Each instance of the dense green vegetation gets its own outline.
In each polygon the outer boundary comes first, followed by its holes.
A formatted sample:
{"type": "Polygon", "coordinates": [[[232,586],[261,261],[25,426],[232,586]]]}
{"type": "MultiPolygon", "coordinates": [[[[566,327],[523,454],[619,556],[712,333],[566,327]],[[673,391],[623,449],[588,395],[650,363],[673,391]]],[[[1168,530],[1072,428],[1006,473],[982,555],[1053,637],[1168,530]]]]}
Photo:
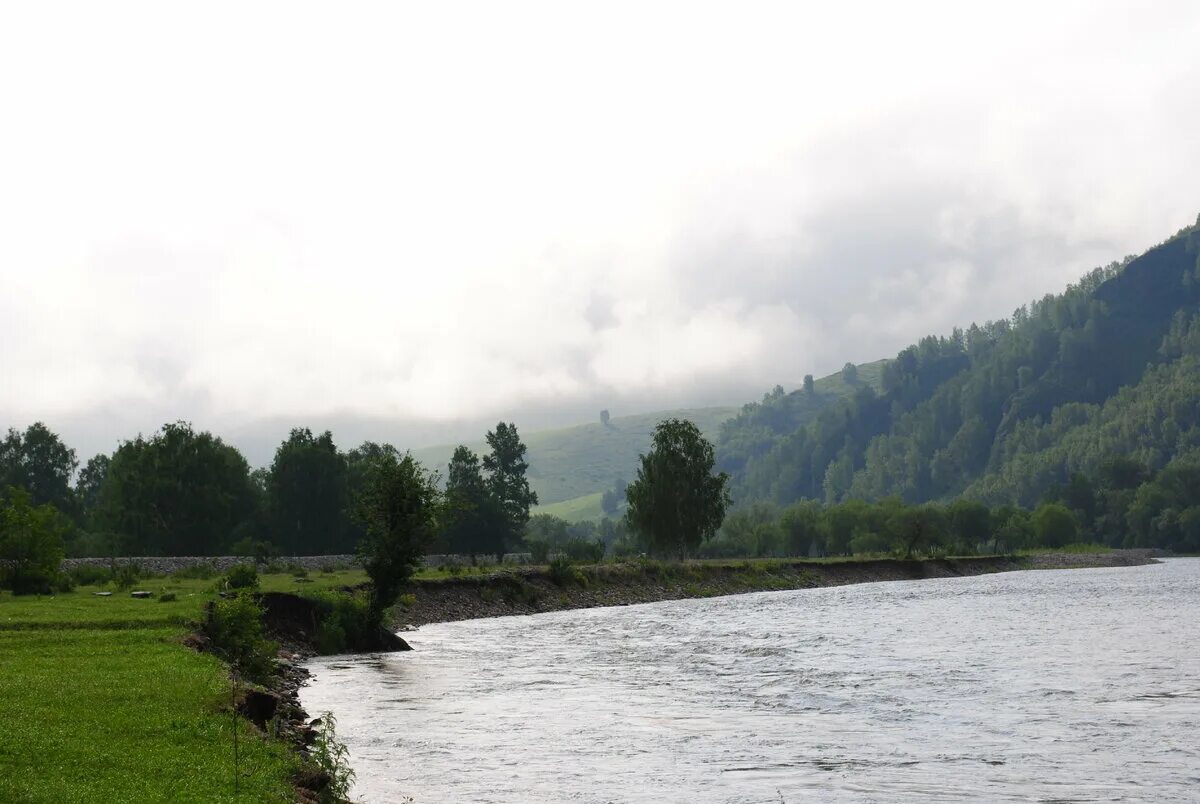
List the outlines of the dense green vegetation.
{"type": "MultiPolygon", "coordinates": [[[[1103,501],[1111,507],[1098,534],[1110,543],[1189,547],[1191,502],[1183,491],[1191,466],[1200,462],[1200,380],[1195,323],[1200,307],[1200,233],[1191,227],[1143,255],[1096,270],[1058,296],[1050,296],[1015,311],[1013,318],[923,339],[884,364],[878,388],[866,384],[804,425],[792,426],[788,414],[808,392],[770,394],[723,427],[718,447],[719,466],[733,473],[735,500],[744,505],[758,500],[783,506],[806,498],[834,505],[854,500],[880,501],[894,496],[912,505],[965,497],[991,503],[1030,506],[1053,496],[1058,485],[1099,481],[1106,460],[1128,454],[1142,465],[1139,487],[1110,488],[1103,501]]],[[[1085,530],[1096,525],[1086,510],[1073,509],[1085,530]]]]}

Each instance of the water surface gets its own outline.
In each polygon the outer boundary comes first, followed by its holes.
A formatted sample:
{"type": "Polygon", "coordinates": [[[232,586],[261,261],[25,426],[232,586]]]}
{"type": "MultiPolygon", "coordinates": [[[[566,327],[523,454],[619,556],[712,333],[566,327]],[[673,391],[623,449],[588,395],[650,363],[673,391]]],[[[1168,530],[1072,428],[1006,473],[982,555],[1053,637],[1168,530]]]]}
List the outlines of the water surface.
{"type": "Polygon", "coordinates": [[[301,695],[309,712],[334,711],[359,779],[354,793],[361,801],[474,802],[730,802],[1007,800],[1022,801],[1200,800],[1200,559],[1176,559],[1147,567],[1006,573],[969,578],[881,583],[438,624],[405,635],[416,650],[408,653],[314,661],[314,681],[301,695]]]}

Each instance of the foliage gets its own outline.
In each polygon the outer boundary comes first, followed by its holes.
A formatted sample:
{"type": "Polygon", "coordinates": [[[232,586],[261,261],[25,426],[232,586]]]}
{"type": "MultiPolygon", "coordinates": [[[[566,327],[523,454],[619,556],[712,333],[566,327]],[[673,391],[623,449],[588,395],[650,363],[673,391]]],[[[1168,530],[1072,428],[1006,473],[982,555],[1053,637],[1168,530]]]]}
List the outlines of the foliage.
{"type": "Polygon", "coordinates": [[[56,434],[52,432],[40,421],[28,426],[23,433],[10,428],[5,438],[0,441],[0,488],[11,486],[27,490],[34,506],[49,504],[64,512],[75,511],[75,500],[69,481],[78,464],[75,451],[65,446],[56,434]]]}
{"type": "Polygon", "coordinates": [[[479,457],[466,446],[458,446],[449,463],[445,493],[447,517],[444,539],[450,552],[470,555],[487,554],[502,555],[512,535],[505,508],[495,494],[492,486],[483,475],[479,457]]]}
{"type": "Polygon", "coordinates": [[[266,639],[263,633],[262,609],[250,594],[241,593],[229,598],[224,598],[213,601],[203,626],[214,651],[224,657],[239,675],[250,680],[264,681],[274,669],[274,659],[278,646],[266,639]]]}
{"type": "Polygon", "coordinates": [[[589,584],[587,578],[569,558],[559,557],[549,562],[547,573],[551,581],[561,587],[567,587],[574,586],[585,587],[589,584]]]}
{"type": "MultiPolygon", "coordinates": [[[[964,496],[990,504],[1035,505],[1051,486],[1068,484],[1073,473],[1096,476],[1100,462],[1123,452],[1156,470],[1200,443],[1200,328],[1194,323],[1200,292],[1195,232],[1187,230],[1141,256],[1097,269],[1064,292],[1018,308],[1010,318],[919,340],[885,364],[878,387],[863,383],[852,395],[803,420],[786,412],[804,404],[807,394],[770,395],[723,428],[718,465],[734,473],[733,488],[738,501],[767,500],[782,504],[810,498],[834,504],[854,499],[881,500],[896,495],[909,504],[964,496]]],[[[1081,525],[1091,525],[1086,510],[1081,525]]]]}
{"type": "Polygon", "coordinates": [[[249,563],[233,565],[226,573],[222,581],[222,586],[227,589],[232,590],[255,589],[259,588],[259,578],[256,565],[249,563]]]}
{"type": "Polygon", "coordinates": [[[93,517],[99,527],[122,535],[121,551],[127,555],[219,555],[236,526],[251,515],[258,502],[247,464],[239,452],[208,432],[195,432],[188,423],[168,424],[148,440],[140,436],[121,444],[112,458],[98,494],[98,502],[93,517]]]}
{"type": "Polygon", "coordinates": [[[64,536],[71,530],[71,525],[59,511],[49,504],[34,506],[32,494],[23,488],[9,487],[0,508],[0,588],[8,588],[15,594],[48,594],[52,592],[64,553],[64,536]]]}
{"type": "Polygon", "coordinates": [[[315,555],[345,552],[349,520],[347,512],[350,500],[347,479],[347,458],[338,451],[329,430],[315,436],[309,428],[295,428],[277,449],[269,473],[266,490],[272,538],[289,555],[315,555]]]}
{"type": "Polygon", "coordinates": [[[437,487],[437,479],[408,454],[399,458],[389,454],[380,456],[373,465],[358,505],[358,515],[366,533],[358,550],[372,585],[371,609],[378,623],[384,610],[393,604],[401,590],[419,564],[425,548],[437,535],[441,497],[437,487]]]}
{"type": "Polygon", "coordinates": [[[316,636],[316,646],[319,653],[325,655],[337,654],[371,645],[380,623],[378,616],[372,611],[370,597],[367,595],[331,590],[305,596],[317,602],[321,615],[316,636]]]}
{"type": "Polygon", "coordinates": [[[111,566],[111,582],[115,589],[122,591],[126,591],[132,588],[144,576],[141,566],[135,562],[126,562],[118,563],[114,562],[111,566]]]}
{"type": "Polygon", "coordinates": [[[636,479],[627,489],[628,510],[626,516],[629,526],[645,536],[658,552],[677,552],[681,561],[720,527],[729,503],[729,494],[726,488],[728,477],[724,472],[713,475],[714,449],[693,423],[677,419],[669,419],[660,423],[656,430],[650,452],[642,456],[636,479]]]}
{"type": "Polygon", "coordinates": [[[526,445],[521,441],[515,425],[499,422],[494,430],[487,433],[486,441],[491,451],[483,457],[483,468],[488,472],[487,487],[491,496],[502,511],[502,521],[506,527],[506,540],[514,543],[519,539],[530,516],[530,507],[538,504],[538,495],[530,489],[527,476],[526,445]]]}
{"type": "Polygon", "coordinates": [[[181,568],[172,573],[172,577],[178,579],[198,579],[205,580],[210,579],[216,576],[218,570],[210,563],[202,562],[181,568]]]}
{"type": "Polygon", "coordinates": [[[350,790],[353,785],[355,774],[350,765],[348,748],[336,737],[336,720],[331,712],[325,712],[321,717],[321,726],[311,750],[311,758],[328,781],[319,793],[319,801],[323,804],[337,804],[348,799],[350,790]]]}

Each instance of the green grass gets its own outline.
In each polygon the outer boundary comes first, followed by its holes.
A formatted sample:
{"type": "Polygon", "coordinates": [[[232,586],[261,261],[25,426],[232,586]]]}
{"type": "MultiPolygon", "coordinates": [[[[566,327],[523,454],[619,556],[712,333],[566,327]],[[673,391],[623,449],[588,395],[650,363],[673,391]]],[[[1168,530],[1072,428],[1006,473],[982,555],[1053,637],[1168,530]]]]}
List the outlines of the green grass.
{"type": "MultiPolygon", "coordinates": [[[[300,759],[281,743],[268,741],[239,720],[240,795],[233,795],[232,718],[221,709],[228,704],[230,689],[225,667],[214,657],[197,653],[180,644],[180,639],[214,594],[217,580],[181,580],[167,576],[140,581],[135,588],[155,592],[155,599],[135,599],[118,590],[108,597],[94,596],[97,586],[49,597],[18,597],[0,593],[0,701],[4,702],[0,746],[0,802],[228,801],[261,802],[293,800],[290,778],[300,759]],[[158,596],[169,591],[178,595],[174,602],[158,602],[158,596]]],[[[331,574],[310,573],[311,583],[299,583],[290,575],[261,575],[263,590],[302,592],[357,584],[366,579],[363,571],[343,571],[331,574]]]]}
{"type": "Polygon", "coordinates": [[[550,504],[538,506],[531,510],[532,514],[551,514],[572,523],[589,520],[599,520],[605,516],[602,506],[603,491],[550,504]]]}

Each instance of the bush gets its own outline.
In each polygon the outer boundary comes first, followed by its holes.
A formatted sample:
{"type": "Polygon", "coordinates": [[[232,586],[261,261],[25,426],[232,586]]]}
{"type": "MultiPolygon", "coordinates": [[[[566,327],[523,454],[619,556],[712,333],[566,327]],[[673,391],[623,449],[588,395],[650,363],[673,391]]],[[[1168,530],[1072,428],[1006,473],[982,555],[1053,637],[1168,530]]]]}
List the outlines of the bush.
{"type": "Polygon", "coordinates": [[[398,605],[406,609],[410,609],[416,602],[416,596],[411,593],[400,594],[397,600],[398,605]]]}
{"type": "Polygon", "coordinates": [[[49,594],[64,555],[64,536],[70,532],[71,526],[66,517],[50,505],[33,506],[31,495],[24,489],[9,487],[7,491],[7,503],[0,507],[0,588],[7,587],[15,594],[49,594]]]}
{"type": "Polygon", "coordinates": [[[259,579],[257,569],[254,564],[240,564],[232,567],[228,570],[223,580],[224,587],[231,590],[257,589],[259,585],[259,579]]]}
{"type": "Polygon", "coordinates": [[[112,577],[111,582],[116,589],[120,591],[126,591],[132,588],[143,576],[140,565],[134,562],[112,565],[112,577]]]}
{"type": "Polygon", "coordinates": [[[190,579],[207,580],[217,576],[217,569],[210,563],[206,562],[182,568],[173,573],[173,577],[180,579],[190,579]]]}
{"type": "Polygon", "coordinates": [[[550,546],[548,542],[537,540],[533,540],[527,543],[531,554],[532,563],[537,564],[547,564],[550,550],[550,546]]]}
{"type": "Polygon", "coordinates": [[[211,641],[213,649],[227,660],[240,675],[253,680],[262,681],[272,672],[277,645],[264,637],[261,606],[248,594],[239,594],[232,598],[215,600],[210,606],[204,630],[211,641]]]}
{"type": "Polygon", "coordinates": [[[325,655],[342,653],[348,650],[367,648],[374,644],[378,630],[381,626],[379,617],[373,610],[366,595],[341,592],[325,592],[309,597],[317,604],[321,615],[315,640],[318,653],[325,655]]]}
{"type": "Polygon", "coordinates": [[[167,602],[173,602],[177,600],[176,594],[172,592],[167,592],[159,596],[158,602],[162,603],[167,602]]]}
{"type": "Polygon", "coordinates": [[[328,781],[325,786],[319,793],[319,801],[323,804],[348,800],[349,792],[356,775],[349,764],[349,752],[345,745],[338,740],[335,733],[336,722],[331,712],[325,712],[321,719],[321,728],[313,745],[311,755],[314,762],[328,781]]]}
{"type": "Polygon", "coordinates": [[[550,580],[560,587],[576,586],[585,587],[589,584],[587,578],[568,558],[556,558],[549,564],[548,573],[550,580]]]}
{"type": "Polygon", "coordinates": [[[567,557],[574,561],[593,563],[598,563],[603,560],[605,552],[605,546],[602,540],[589,540],[581,538],[573,538],[566,541],[563,546],[563,551],[567,557]]]}
{"type": "Polygon", "coordinates": [[[111,582],[114,573],[110,568],[92,565],[84,564],[71,567],[66,573],[74,584],[80,586],[99,586],[111,582]]]}

